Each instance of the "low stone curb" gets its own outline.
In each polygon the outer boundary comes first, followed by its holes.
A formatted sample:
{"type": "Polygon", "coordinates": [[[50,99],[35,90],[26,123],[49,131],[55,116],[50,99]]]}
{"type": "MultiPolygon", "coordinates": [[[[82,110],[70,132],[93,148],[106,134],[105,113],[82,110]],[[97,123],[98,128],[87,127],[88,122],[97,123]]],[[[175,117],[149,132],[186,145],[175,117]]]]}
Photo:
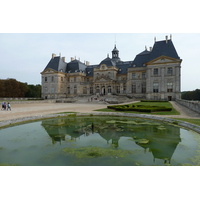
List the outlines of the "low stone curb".
{"type": "Polygon", "coordinates": [[[198,133],[200,133],[200,126],[186,122],[178,120],[176,120],[168,118],[155,116],[142,114],[121,113],[103,112],[94,112],[92,113],[71,113],[65,114],[67,113],[61,114],[54,114],[40,115],[27,117],[9,120],[0,122],[0,127],[3,128],[10,125],[15,125],[15,124],[25,122],[38,120],[43,119],[61,117],[66,117],[73,114],[73,115],[80,116],[116,116],[127,117],[140,118],[155,120],[163,122],[170,123],[174,125],[180,126],[194,131],[198,133]]]}

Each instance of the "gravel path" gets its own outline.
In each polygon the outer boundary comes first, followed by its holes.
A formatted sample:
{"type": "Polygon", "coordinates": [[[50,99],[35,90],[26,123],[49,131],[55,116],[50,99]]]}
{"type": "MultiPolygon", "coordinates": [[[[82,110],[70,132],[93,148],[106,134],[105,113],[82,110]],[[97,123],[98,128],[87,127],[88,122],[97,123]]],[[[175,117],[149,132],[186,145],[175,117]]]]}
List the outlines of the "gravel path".
{"type": "MultiPolygon", "coordinates": [[[[0,121],[4,121],[8,120],[21,118],[35,116],[65,112],[74,112],[87,113],[96,112],[93,110],[99,109],[106,108],[107,104],[103,103],[93,103],[90,102],[86,103],[30,103],[14,104],[14,103],[11,105],[12,109],[11,111],[1,111],[0,114],[0,121]]],[[[180,112],[180,115],[162,115],[159,117],[163,117],[184,118],[189,118],[200,119],[200,114],[190,110],[186,107],[182,106],[175,102],[171,102],[171,103],[176,110],[180,112]]]]}

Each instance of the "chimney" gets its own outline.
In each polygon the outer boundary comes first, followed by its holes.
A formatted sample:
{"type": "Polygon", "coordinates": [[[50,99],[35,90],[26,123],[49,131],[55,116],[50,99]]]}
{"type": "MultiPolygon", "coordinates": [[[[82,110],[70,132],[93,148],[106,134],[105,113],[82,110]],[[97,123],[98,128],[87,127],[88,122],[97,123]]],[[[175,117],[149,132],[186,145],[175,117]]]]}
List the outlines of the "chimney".
{"type": "Polygon", "coordinates": [[[56,58],[56,54],[53,53],[52,56],[52,60],[55,56],[56,58]]]}
{"type": "Polygon", "coordinates": [[[168,43],[168,36],[166,36],[166,43],[168,43]]]}
{"type": "Polygon", "coordinates": [[[170,34],[170,38],[172,41],[172,34],[170,34]]]}
{"type": "Polygon", "coordinates": [[[71,57],[71,61],[75,60],[73,59],[75,58],[71,57]]]}
{"type": "Polygon", "coordinates": [[[86,65],[89,66],[90,65],[89,61],[86,61],[86,65]]]}
{"type": "Polygon", "coordinates": [[[62,61],[65,62],[65,57],[62,57],[62,61]]]}

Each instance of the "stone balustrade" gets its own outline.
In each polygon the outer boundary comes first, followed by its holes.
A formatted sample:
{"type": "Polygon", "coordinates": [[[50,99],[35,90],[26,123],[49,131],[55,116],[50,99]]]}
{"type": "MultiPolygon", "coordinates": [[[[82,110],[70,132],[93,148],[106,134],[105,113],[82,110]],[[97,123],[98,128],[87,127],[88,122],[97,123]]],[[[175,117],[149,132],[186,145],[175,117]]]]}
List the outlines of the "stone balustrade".
{"type": "Polygon", "coordinates": [[[194,111],[198,113],[200,113],[200,101],[191,101],[180,99],[176,99],[176,102],[194,111]]]}

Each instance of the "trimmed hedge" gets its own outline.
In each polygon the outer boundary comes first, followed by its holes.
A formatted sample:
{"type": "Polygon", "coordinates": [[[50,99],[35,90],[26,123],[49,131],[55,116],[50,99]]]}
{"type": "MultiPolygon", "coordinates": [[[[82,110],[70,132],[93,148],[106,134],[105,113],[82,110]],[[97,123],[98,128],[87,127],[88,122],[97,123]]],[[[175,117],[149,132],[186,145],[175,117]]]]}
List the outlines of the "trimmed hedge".
{"type": "Polygon", "coordinates": [[[141,102],[168,102],[170,101],[164,100],[141,100],[141,102]]]}
{"type": "Polygon", "coordinates": [[[173,109],[171,108],[170,108],[162,106],[152,106],[138,105],[129,104],[125,105],[121,105],[111,106],[107,106],[108,109],[113,109],[117,111],[130,111],[145,112],[150,112],[165,111],[170,111],[173,109]]]}

